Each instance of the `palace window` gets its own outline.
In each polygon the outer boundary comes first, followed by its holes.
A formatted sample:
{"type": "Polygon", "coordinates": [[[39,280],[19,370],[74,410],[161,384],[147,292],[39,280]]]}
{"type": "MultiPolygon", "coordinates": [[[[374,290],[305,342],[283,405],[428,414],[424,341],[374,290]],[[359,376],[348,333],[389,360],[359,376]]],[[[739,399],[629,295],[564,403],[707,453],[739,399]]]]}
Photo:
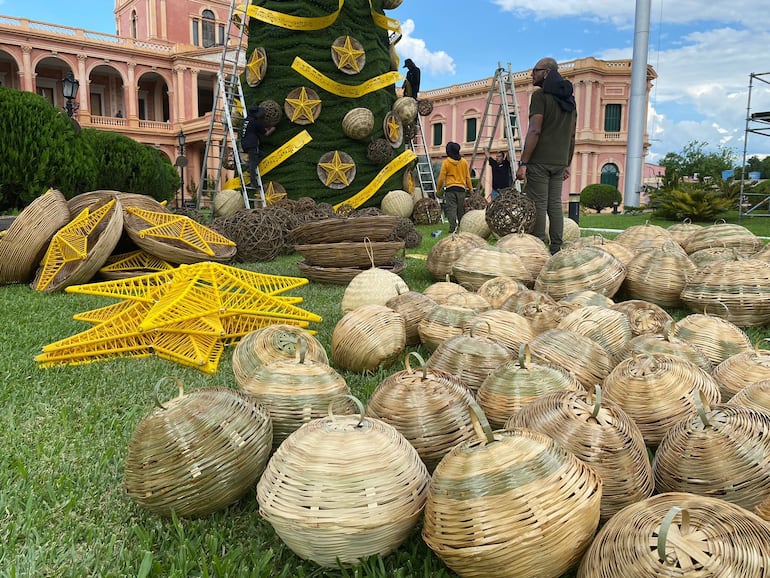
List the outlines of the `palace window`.
{"type": "Polygon", "coordinates": [[[477,120],[474,116],[473,118],[468,118],[465,120],[466,130],[466,135],[465,142],[475,142],[477,137],[477,120]]]}
{"type": "Polygon", "coordinates": [[[621,112],[622,104],[607,104],[605,108],[605,113],[604,132],[621,132],[621,112]]]}
{"type": "Polygon", "coordinates": [[[433,137],[432,142],[433,146],[440,146],[443,142],[443,123],[434,123],[433,126],[433,137]]]}
{"type": "Polygon", "coordinates": [[[202,12],[202,29],[203,47],[206,48],[215,46],[216,42],[216,26],[215,17],[213,11],[207,9],[202,12]]]}

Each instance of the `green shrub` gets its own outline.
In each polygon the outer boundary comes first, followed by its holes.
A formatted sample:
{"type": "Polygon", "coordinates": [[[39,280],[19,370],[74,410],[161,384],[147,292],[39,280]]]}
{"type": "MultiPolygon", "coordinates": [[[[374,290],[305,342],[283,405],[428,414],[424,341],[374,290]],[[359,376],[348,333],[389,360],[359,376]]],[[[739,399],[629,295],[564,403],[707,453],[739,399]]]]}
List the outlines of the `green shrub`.
{"type": "Polygon", "coordinates": [[[724,195],[720,191],[712,189],[708,190],[703,188],[690,188],[688,189],[676,189],[672,190],[662,189],[650,194],[652,204],[655,208],[654,216],[667,219],[681,220],[688,218],[694,221],[712,221],[721,215],[734,208],[734,200],[724,195]]]}
{"type": "Polygon", "coordinates": [[[617,202],[618,204],[622,202],[622,197],[620,192],[616,187],[606,184],[593,184],[587,186],[581,191],[580,196],[581,205],[594,210],[598,213],[605,208],[611,207],[617,202]]]}

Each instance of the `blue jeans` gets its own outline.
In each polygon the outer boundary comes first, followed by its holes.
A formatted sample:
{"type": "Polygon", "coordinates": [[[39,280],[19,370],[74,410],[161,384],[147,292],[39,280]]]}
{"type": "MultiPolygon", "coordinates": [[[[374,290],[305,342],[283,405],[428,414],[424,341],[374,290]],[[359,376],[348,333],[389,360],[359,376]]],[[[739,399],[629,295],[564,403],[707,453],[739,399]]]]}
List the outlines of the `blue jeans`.
{"type": "Polygon", "coordinates": [[[558,252],[561,248],[563,240],[563,224],[562,191],[565,171],[567,167],[563,165],[539,164],[527,164],[526,184],[524,193],[534,201],[536,209],[536,218],[533,234],[550,245],[551,254],[558,252]],[[545,234],[546,220],[546,214],[549,220],[549,236],[545,234]]]}

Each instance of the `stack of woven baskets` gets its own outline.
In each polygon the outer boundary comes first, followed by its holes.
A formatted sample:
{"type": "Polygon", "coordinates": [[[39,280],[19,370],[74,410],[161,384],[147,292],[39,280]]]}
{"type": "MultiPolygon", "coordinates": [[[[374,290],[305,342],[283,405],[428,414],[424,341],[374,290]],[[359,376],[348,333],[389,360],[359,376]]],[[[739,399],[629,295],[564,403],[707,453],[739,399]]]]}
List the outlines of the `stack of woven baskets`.
{"type": "Polygon", "coordinates": [[[399,250],[403,253],[405,242],[388,240],[399,223],[399,217],[387,215],[374,215],[345,218],[335,218],[305,223],[292,230],[291,236],[295,244],[295,250],[306,259],[296,264],[304,277],[317,282],[343,285],[348,283],[357,275],[368,268],[376,267],[398,274],[406,268],[404,259],[398,257],[399,250]]]}

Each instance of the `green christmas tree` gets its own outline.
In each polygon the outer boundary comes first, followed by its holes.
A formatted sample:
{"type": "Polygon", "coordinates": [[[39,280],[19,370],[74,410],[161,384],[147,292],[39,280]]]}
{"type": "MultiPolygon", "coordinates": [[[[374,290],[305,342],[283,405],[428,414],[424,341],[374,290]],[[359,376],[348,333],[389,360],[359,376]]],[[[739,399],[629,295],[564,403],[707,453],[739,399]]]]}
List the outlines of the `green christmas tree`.
{"type": "Polygon", "coordinates": [[[266,108],[268,126],[281,117],[274,133],[262,138],[263,178],[269,197],[270,183],[282,185],[290,198],[308,197],[337,206],[347,204],[354,207],[378,205],[384,195],[391,190],[403,188],[403,175],[415,157],[403,145],[403,114],[395,114],[392,109],[397,100],[396,87],[401,79],[398,60],[389,38],[399,25],[382,10],[396,7],[401,0],[258,0],[249,7],[249,40],[243,86],[247,107],[258,103],[266,108]]]}

